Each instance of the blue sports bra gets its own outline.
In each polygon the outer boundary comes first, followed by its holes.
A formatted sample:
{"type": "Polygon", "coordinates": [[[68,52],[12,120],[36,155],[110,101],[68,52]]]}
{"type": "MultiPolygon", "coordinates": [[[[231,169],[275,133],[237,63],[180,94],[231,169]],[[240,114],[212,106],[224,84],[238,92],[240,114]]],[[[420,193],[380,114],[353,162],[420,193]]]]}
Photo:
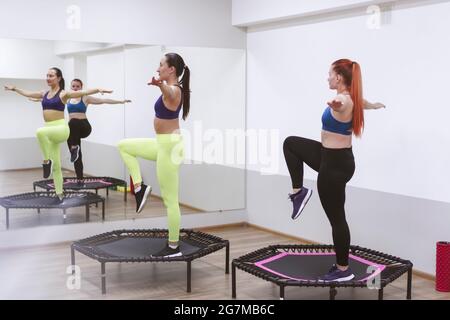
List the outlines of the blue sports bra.
{"type": "Polygon", "coordinates": [[[324,112],[322,116],[322,130],[344,135],[352,135],[352,121],[347,122],[343,122],[336,120],[333,116],[331,112],[331,108],[327,107],[324,112]]]}
{"type": "Polygon", "coordinates": [[[47,97],[49,92],[46,92],[42,100],[42,106],[43,110],[51,110],[64,111],[65,107],[64,103],[62,102],[60,97],[59,95],[62,90],[59,90],[53,98],[49,99],[47,97]]]}
{"type": "Polygon", "coordinates": [[[164,104],[163,100],[163,96],[162,94],[156,102],[154,107],[155,111],[155,116],[160,119],[167,119],[165,120],[177,119],[179,116],[183,100],[182,97],[180,103],[176,111],[173,111],[167,108],[164,104]]]}
{"type": "Polygon", "coordinates": [[[70,103],[70,101],[67,103],[67,107],[69,114],[72,113],[86,113],[87,107],[82,98],[81,98],[79,102],[75,104],[70,103]]]}

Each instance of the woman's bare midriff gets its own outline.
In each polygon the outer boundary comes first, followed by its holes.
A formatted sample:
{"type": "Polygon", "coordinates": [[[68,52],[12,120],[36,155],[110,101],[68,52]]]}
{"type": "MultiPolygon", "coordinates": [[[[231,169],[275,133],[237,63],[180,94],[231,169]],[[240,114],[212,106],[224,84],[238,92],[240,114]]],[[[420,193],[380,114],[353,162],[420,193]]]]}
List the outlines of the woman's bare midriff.
{"type": "Polygon", "coordinates": [[[70,119],[87,119],[86,113],[70,113],[69,116],[70,119]]]}
{"type": "Polygon", "coordinates": [[[63,111],[53,110],[44,110],[43,113],[44,120],[47,122],[59,120],[64,119],[64,113],[63,111]]]}
{"type": "Polygon", "coordinates": [[[352,136],[350,135],[347,136],[323,130],[322,129],[321,136],[321,140],[323,147],[333,149],[349,148],[352,147],[352,136]]]}
{"type": "Polygon", "coordinates": [[[179,133],[179,128],[180,130],[179,123],[179,119],[169,119],[171,120],[165,119],[160,119],[156,117],[154,119],[154,128],[156,133],[159,134],[166,134],[179,133]]]}

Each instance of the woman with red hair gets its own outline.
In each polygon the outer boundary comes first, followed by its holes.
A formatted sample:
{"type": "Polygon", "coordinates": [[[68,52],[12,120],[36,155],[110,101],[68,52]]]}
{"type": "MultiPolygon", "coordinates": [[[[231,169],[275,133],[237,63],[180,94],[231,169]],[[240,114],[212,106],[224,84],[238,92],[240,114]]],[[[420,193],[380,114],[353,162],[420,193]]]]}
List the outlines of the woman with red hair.
{"type": "Polygon", "coordinates": [[[359,63],[346,59],[334,61],[329,71],[329,88],[337,91],[336,97],[330,101],[322,116],[322,125],[321,142],[293,136],[286,138],[283,147],[285,157],[292,181],[293,191],[289,196],[293,204],[292,218],[297,220],[313,192],[303,186],[303,162],[314,170],[318,172],[317,186],[321,203],[331,224],[337,263],[332,266],[328,274],[319,277],[318,281],[347,281],[353,279],[354,275],[348,265],[348,261],[350,242],[350,233],[345,214],[345,190],[346,184],[352,177],[355,170],[355,164],[352,149],[352,135],[360,137],[364,127],[364,109],[378,109],[385,106],[380,103],[370,103],[363,99],[361,70],[359,63]]]}

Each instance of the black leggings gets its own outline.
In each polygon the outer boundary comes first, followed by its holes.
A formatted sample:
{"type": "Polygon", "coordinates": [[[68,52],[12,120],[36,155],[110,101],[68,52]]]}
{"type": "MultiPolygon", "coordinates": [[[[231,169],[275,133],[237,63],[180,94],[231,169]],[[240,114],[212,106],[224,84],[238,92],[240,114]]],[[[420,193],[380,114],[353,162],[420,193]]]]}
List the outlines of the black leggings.
{"type": "Polygon", "coordinates": [[[321,203],[331,224],[333,240],[337,259],[337,264],[344,266],[348,266],[348,259],[350,243],[350,233],[345,214],[345,190],[346,184],[353,176],[355,169],[355,165],[352,148],[336,149],[331,149],[323,147],[321,143],[316,141],[292,136],[287,138],[284,142],[283,148],[286,161],[290,174],[293,188],[297,189],[303,187],[303,163],[305,163],[314,170],[318,172],[317,186],[321,203]]]}
{"type": "Polygon", "coordinates": [[[67,141],[68,146],[70,151],[72,146],[80,145],[79,158],[74,163],[75,172],[76,172],[77,179],[83,179],[83,166],[81,148],[81,139],[89,136],[92,130],[90,123],[87,119],[72,119],[69,121],[70,135],[67,141]]]}

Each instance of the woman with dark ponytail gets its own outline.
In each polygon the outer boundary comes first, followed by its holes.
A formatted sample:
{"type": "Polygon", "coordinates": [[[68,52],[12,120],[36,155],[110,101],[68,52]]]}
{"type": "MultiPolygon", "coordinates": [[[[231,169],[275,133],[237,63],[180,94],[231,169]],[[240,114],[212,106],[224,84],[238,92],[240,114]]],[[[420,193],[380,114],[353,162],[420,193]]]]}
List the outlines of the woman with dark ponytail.
{"type": "Polygon", "coordinates": [[[64,119],[64,115],[65,105],[69,99],[76,98],[97,93],[111,93],[111,90],[95,89],[74,92],[65,90],[65,82],[60,68],[52,67],[47,74],[47,83],[50,88],[50,91],[33,92],[20,89],[14,86],[5,85],[5,90],[13,91],[21,95],[29,98],[42,100],[43,114],[45,122],[45,127],[39,128],[36,133],[43,156],[44,160],[43,165],[43,175],[47,180],[53,172],[53,178],[55,186],[55,191],[60,201],[63,199],[63,180],[60,159],[60,149],[59,145],[67,140],[69,136],[70,130],[64,119]]]}
{"type": "Polygon", "coordinates": [[[326,282],[335,281],[347,281],[353,279],[354,275],[348,265],[350,241],[350,233],[345,214],[345,190],[346,184],[352,177],[355,170],[355,164],[352,149],[352,133],[357,137],[361,137],[364,126],[364,109],[378,109],[385,106],[380,103],[372,104],[363,99],[361,70],[358,63],[347,59],[342,59],[334,62],[329,71],[329,88],[337,91],[336,97],[330,101],[322,116],[322,125],[321,142],[293,136],[286,138],[283,147],[285,158],[290,174],[293,190],[289,197],[293,204],[292,220],[298,218],[311,196],[312,191],[303,186],[303,164],[305,163],[318,173],[317,186],[321,203],[331,224],[333,240],[337,263],[332,266],[328,274],[322,276],[317,280],[326,282]]]}
{"type": "Polygon", "coordinates": [[[127,167],[133,180],[136,200],[136,213],[141,212],[151,192],[151,187],[143,184],[137,157],[143,158],[147,160],[156,161],[156,171],[162,197],[168,213],[169,238],[166,247],[153,256],[173,257],[182,255],[179,248],[179,233],[181,216],[178,200],[179,168],[184,156],[182,137],[179,133],[179,112],[183,109],[182,117],[184,121],[188,115],[190,107],[190,71],[181,56],[175,53],[168,53],[162,59],[157,71],[159,75],[158,79],[153,78],[149,84],[158,87],[162,94],[155,104],[154,128],[156,133],[156,138],[126,139],[119,142],[118,147],[123,160],[127,167]]]}

